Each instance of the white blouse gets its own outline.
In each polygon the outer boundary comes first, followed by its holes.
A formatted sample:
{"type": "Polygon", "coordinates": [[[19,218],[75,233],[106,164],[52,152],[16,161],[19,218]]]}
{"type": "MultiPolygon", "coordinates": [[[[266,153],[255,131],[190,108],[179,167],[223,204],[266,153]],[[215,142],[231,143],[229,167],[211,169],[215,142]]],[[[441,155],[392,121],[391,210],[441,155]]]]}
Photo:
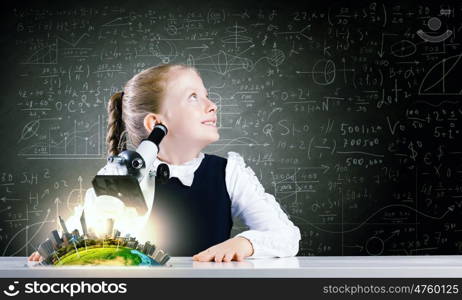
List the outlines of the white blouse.
{"type": "MultiPolygon", "coordinates": [[[[244,159],[237,152],[228,152],[228,158],[225,173],[225,181],[228,193],[231,200],[231,212],[232,216],[241,219],[249,229],[236,235],[247,238],[252,244],[254,251],[252,258],[275,257],[285,257],[294,256],[298,253],[299,247],[299,242],[301,238],[299,228],[292,223],[280,207],[273,195],[266,193],[264,189],[252,169],[245,165],[244,159]]],[[[200,152],[197,157],[181,165],[172,165],[156,158],[149,170],[151,175],[157,170],[158,164],[165,163],[169,166],[170,177],[177,177],[184,185],[191,186],[194,177],[194,173],[201,163],[205,153],[200,152]]],[[[152,182],[147,181],[140,184],[141,188],[146,190],[151,188],[152,182]]],[[[97,173],[100,174],[114,173],[105,166],[97,173]]],[[[150,211],[152,207],[152,203],[147,203],[150,211]]]]}
{"type": "MultiPolygon", "coordinates": [[[[236,235],[247,238],[252,244],[254,251],[252,257],[282,257],[295,256],[299,250],[300,230],[289,220],[287,215],[283,212],[273,195],[266,193],[264,189],[252,169],[246,166],[243,158],[237,152],[228,152],[228,159],[225,171],[225,180],[228,193],[232,202],[231,210],[232,216],[240,218],[249,229],[236,235]]],[[[200,152],[198,157],[181,165],[171,165],[167,163],[169,167],[171,177],[178,177],[183,184],[190,186],[194,177],[194,173],[201,163],[205,153],[200,152]]],[[[157,170],[157,166],[161,163],[166,163],[156,158],[152,169],[157,170]]]]}

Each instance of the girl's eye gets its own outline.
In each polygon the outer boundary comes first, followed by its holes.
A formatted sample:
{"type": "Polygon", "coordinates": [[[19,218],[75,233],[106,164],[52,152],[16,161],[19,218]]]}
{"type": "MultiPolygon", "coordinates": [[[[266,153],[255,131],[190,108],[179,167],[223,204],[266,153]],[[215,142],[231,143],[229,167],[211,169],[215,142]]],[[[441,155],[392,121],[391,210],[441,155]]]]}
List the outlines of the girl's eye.
{"type": "Polygon", "coordinates": [[[196,101],[198,100],[197,94],[192,94],[190,97],[191,100],[196,101]]]}

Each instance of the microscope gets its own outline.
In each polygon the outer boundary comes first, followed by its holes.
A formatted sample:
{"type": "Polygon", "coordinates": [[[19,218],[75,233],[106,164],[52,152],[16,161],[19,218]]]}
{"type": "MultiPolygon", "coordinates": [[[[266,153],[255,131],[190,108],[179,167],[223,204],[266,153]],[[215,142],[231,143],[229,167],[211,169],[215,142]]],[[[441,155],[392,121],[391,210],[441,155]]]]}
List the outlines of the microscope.
{"type": "MultiPolygon", "coordinates": [[[[131,150],[126,150],[117,155],[108,157],[108,163],[106,166],[110,171],[111,175],[96,175],[92,182],[96,196],[106,195],[118,198],[124,203],[126,207],[134,207],[139,215],[145,214],[148,209],[142,192],[139,184],[147,174],[159,151],[159,144],[168,132],[167,127],[162,124],[157,124],[147,138],[143,139],[135,151],[131,150]]],[[[160,164],[157,169],[156,178],[161,182],[165,182],[170,176],[167,164],[160,164]]]]}

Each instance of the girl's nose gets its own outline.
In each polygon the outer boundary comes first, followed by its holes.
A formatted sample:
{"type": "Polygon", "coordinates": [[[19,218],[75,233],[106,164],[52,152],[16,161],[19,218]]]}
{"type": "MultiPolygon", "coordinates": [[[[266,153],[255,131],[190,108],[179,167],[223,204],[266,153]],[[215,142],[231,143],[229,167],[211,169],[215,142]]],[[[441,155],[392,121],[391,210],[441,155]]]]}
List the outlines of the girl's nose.
{"type": "Polygon", "coordinates": [[[207,112],[214,111],[216,112],[217,110],[217,106],[214,102],[207,98],[208,103],[207,108],[207,112]]]}

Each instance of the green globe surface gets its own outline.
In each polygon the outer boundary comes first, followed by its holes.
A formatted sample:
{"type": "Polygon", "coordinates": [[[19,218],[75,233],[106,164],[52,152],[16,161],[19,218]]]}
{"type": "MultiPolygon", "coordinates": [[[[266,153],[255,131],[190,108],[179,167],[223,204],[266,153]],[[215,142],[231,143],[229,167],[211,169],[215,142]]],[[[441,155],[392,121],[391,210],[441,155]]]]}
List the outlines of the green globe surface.
{"type": "Polygon", "coordinates": [[[137,250],[125,247],[108,247],[88,248],[82,247],[65,255],[55,262],[55,265],[59,266],[74,265],[89,265],[118,266],[146,266],[159,265],[154,259],[137,250]]]}

